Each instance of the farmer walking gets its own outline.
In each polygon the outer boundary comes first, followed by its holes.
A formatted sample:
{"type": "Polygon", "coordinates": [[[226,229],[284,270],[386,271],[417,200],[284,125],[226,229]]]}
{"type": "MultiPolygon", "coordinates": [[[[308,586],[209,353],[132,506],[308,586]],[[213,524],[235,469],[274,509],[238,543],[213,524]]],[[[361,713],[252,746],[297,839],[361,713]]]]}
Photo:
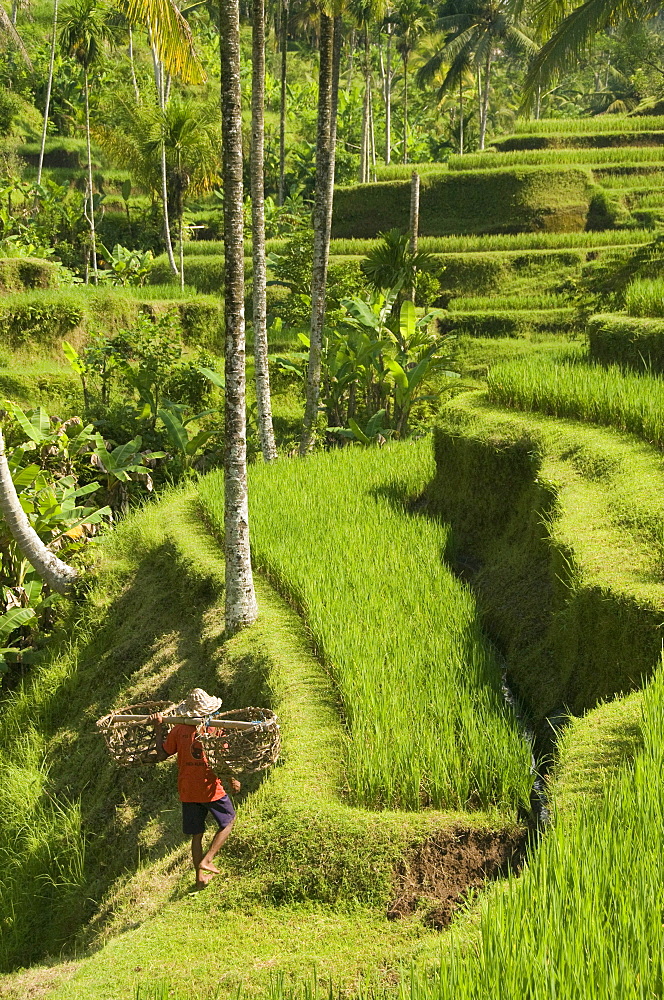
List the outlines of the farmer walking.
{"type": "MultiPolygon", "coordinates": [[[[160,761],[177,753],[178,773],[178,793],[182,803],[183,833],[191,836],[191,853],[196,876],[196,887],[202,890],[219,870],[214,863],[214,858],[231,833],[236,814],[234,807],[222,784],[209,766],[201,744],[197,738],[198,720],[217,711],[221,705],[221,699],[208,695],[203,689],[195,688],[175,711],[175,715],[192,717],[192,722],[174,725],[164,741],[162,734],[163,717],[159,712],[149,717],[154,727],[160,761]],[[216,823],[218,828],[205,854],[203,850],[203,837],[208,814],[216,823]]],[[[242,785],[237,779],[231,778],[231,791],[238,793],[242,785]]]]}

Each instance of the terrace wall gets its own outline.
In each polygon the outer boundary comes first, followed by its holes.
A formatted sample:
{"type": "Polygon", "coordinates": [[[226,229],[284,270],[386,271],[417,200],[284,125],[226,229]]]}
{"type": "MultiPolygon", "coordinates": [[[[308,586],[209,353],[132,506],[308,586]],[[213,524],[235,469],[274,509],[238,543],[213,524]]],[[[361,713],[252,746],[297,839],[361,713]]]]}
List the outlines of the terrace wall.
{"type": "MultiPolygon", "coordinates": [[[[525,168],[429,174],[422,177],[420,200],[421,235],[514,233],[543,231],[560,232],[584,230],[591,196],[591,180],[588,171],[574,168],[525,168]]],[[[391,228],[407,229],[409,221],[410,187],[408,180],[336,188],[332,229],[333,238],[372,238],[391,228]]]]}
{"type": "MultiPolygon", "coordinates": [[[[607,512],[614,498],[630,487],[630,477],[643,463],[664,482],[660,460],[652,450],[624,435],[579,424],[522,414],[506,415],[475,396],[472,402],[456,401],[446,412],[446,419],[435,432],[436,475],[428,490],[429,512],[453,525],[448,558],[472,584],[486,629],[504,654],[511,683],[536,720],[567,710],[579,713],[620,692],[639,686],[658,660],[662,637],[664,589],[655,570],[635,566],[636,530],[621,532],[607,512]]],[[[637,497],[642,476],[635,473],[633,496],[637,497]]]]}

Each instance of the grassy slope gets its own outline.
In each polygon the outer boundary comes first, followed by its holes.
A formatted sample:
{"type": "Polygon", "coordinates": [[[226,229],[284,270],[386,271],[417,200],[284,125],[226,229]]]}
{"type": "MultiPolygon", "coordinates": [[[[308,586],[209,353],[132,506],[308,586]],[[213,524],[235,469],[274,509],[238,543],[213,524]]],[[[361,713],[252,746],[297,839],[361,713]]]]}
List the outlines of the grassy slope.
{"type": "MultiPolygon", "coordinates": [[[[18,780],[28,778],[27,764],[50,760],[50,774],[42,793],[62,796],[82,789],[80,816],[89,838],[83,875],[70,895],[69,907],[79,912],[68,931],[84,947],[101,948],[82,962],[49,965],[3,980],[0,995],[22,998],[29,988],[47,988],[54,997],[124,998],[130,996],[136,980],[167,972],[173,982],[205,991],[223,978],[225,985],[242,981],[250,992],[264,990],[274,967],[304,976],[312,966],[342,982],[353,981],[361,968],[380,976],[419,951],[437,953],[440,941],[416,919],[387,924],[383,915],[390,891],[392,865],[406,847],[443,826],[505,821],[496,816],[372,814],[346,807],[338,798],[340,728],[329,681],[308,649],[307,636],[296,615],[259,579],[258,589],[263,615],[255,626],[224,645],[220,604],[223,568],[216,545],[203,533],[190,497],[179,494],[132,517],[104,547],[104,570],[77,648],[56,657],[7,704],[3,720],[6,767],[19,767],[18,780]],[[284,731],[284,762],[241,804],[239,828],[223,857],[223,875],[206,895],[189,896],[190,878],[179,832],[179,814],[168,764],[151,773],[114,770],[90,731],[93,720],[110,706],[151,696],[176,697],[195,682],[223,692],[227,704],[260,701],[277,705],[284,731]],[[107,895],[91,925],[84,929],[86,896],[98,896],[107,886],[107,895]],[[12,757],[12,735],[20,731],[29,735],[27,753],[12,757]]],[[[25,917],[34,911],[34,896],[26,899],[25,917]]],[[[40,933],[49,935],[49,912],[40,933]]]]}

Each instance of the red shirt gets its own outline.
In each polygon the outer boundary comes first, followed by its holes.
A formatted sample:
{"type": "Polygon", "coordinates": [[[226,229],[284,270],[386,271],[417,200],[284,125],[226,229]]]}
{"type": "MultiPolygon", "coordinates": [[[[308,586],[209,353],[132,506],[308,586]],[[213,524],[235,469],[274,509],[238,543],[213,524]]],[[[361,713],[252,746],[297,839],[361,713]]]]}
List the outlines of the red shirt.
{"type": "Polygon", "coordinates": [[[164,741],[163,748],[169,757],[177,752],[178,774],[178,792],[181,801],[202,803],[214,801],[225,795],[225,791],[221,783],[209,766],[201,744],[196,738],[197,734],[196,727],[192,725],[178,724],[173,727],[164,741]]]}

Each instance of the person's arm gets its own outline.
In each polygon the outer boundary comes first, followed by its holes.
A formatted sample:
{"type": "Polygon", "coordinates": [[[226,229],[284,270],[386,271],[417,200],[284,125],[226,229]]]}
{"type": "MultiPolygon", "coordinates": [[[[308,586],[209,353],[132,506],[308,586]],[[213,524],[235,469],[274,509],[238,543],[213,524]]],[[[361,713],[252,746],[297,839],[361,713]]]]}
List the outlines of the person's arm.
{"type": "Polygon", "coordinates": [[[157,748],[157,760],[161,761],[167,759],[169,755],[164,748],[163,743],[163,716],[159,713],[155,713],[149,717],[148,722],[154,726],[157,748]]]}

